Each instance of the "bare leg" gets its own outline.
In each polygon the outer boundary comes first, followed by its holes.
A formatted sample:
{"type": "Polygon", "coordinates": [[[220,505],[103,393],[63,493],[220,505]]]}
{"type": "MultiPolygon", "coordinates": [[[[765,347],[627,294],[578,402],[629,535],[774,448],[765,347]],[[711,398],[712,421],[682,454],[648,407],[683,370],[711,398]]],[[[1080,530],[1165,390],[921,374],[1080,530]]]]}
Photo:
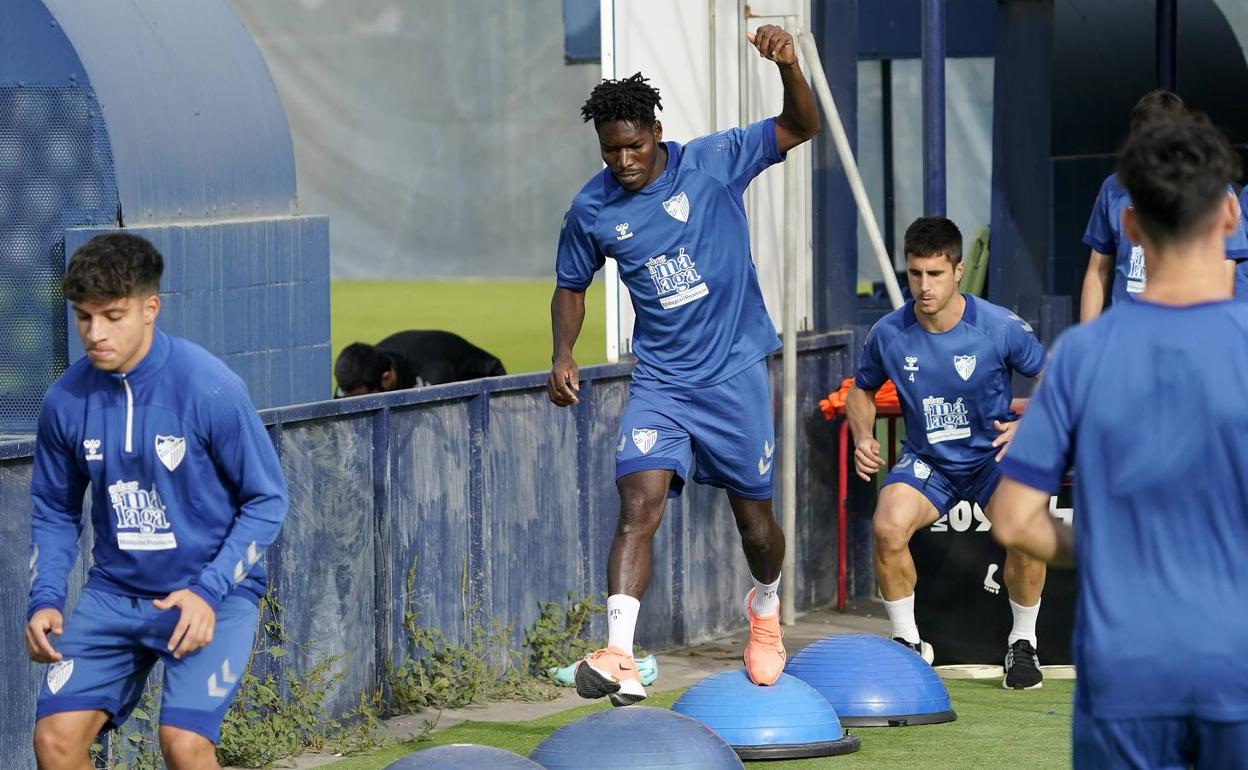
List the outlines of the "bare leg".
{"type": "Polygon", "coordinates": [[[215,746],[207,738],[188,730],[162,725],[159,732],[162,753],[169,770],[220,770],[215,753],[215,746]]]}
{"type": "Polygon", "coordinates": [[[729,492],[728,497],[741,538],[742,545],[752,576],[761,583],[770,584],[779,578],[785,551],[784,533],[776,523],[771,500],[758,500],[742,498],[729,492]]]}
{"type": "Polygon", "coordinates": [[[651,574],[653,537],[661,522],[667,494],[673,474],[671,470],[648,470],[622,476],[617,482],[620,498],[619,518],[608,561],[608,594],[625,594],[638,599],[643,595],[648,585],[651,574]]]}
{"type": "Polygon", "coordinates": [[[36,722],[33,739],[38,768],[42,770],[93,770],[89,757],[90,746],[106,723],[108,718],[104,711],[71,711],[57,713],[46,716],[36,722]]]}
{"type": "Polygon", "coordinates": [[[938,519],[939,515],[935,507],[922,493],[907,484],[893,483],[884,487],[880,494],[873,520],[873,555],[877,578],[883,598],[888,601],[903,599],[914,593],[917,581],[916,569],[909,548],[910,539],[918,529],[930,525],[938,519]]]}

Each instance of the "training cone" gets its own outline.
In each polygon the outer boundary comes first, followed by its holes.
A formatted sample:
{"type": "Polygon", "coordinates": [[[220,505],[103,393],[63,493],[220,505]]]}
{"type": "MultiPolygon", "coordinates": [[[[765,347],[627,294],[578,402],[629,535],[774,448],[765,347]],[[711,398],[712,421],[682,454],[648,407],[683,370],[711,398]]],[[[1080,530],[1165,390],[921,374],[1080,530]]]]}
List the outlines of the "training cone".
{"type": "Polygon", "coordinates": [[[672,707],[673,711],[692,717],[716,732],[745,760],[812,758],[851,753],[859,750],[859,738],[844,733],[836,712],[826,699],[810,685],[788,674],[784,674],[771,686],[760,686],[751,682],[743,669],[709,675],[682,694],[672,707]]]}
{"type": "Polygon", "coordinates": [[[948,693],[936,672],[915,652],[887,638],[866,634],[847,634],[826,637],[806,647],[788,661],[786,672],[810,685],[826,698],[836,712],[842,725],[852,727],[898,726],[942,723],[955,720],[948,693]]]}

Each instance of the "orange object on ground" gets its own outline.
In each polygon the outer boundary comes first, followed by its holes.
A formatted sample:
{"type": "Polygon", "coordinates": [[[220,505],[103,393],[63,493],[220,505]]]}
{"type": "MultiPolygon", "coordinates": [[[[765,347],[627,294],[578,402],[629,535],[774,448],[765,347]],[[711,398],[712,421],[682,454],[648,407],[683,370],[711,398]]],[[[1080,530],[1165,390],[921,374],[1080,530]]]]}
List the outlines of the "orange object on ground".
{"type": "MultiPolygon", "coordinates": [[[[830,392],[827,398],[820,400],[820,407],[826,420],[831,420],[838,416],[844,414],[847,395],[854,382],[854,377],[844,379],[837,391],[830,392]]],[[[875,400],[877,407],[896,411],[900,409],[899,398],[896,387],[891,380],[887,380],[875,393],[875,400]]]]}

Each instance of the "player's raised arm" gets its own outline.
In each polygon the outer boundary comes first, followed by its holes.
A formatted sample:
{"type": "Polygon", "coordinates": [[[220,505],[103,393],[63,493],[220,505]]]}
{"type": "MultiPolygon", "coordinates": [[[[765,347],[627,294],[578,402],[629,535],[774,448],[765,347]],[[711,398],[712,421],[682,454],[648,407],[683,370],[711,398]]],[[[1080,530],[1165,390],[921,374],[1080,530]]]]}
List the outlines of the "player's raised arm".
{"type": "Polygon", "coordinates": [[[552,297],[551,308],[553,344],[552,369],[548,381],[548,396],[556,406],[565,407],[579,402],[579,370],[573,356],[573,349],[583,324],[585,313],[585,293],[557,286],[552,297]]]}
{"type": "Polygon", "coordinates": [[[776,63],[779,70],[783,86],[783,107],[775,122],[776,139],[779,151],[783,153],[808,140],[819,132],[821,125],[814,97],[799,64],[795,42],[790,33],[776,25],[764,25],[755,32],[747,34],[747,39],[758,51],[760,56],[776,63]]]}

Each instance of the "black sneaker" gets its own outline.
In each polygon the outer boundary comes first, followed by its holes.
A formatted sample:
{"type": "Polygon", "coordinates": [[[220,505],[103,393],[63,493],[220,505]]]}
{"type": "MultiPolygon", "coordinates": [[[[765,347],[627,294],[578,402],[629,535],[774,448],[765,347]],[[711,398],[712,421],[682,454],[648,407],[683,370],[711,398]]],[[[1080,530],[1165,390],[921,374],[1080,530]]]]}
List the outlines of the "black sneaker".
{"type": "Polygon", "coordinates": [[[1005,674],[1002,685],[1004,689],[1011,689],[1020,690],[1041,688],[1043,684],[1043,675],[1041,671],[1037,652],[1028,640],[1020,639],[1012,644],[1007,651],[1004,663],[1005,674]]]}
{"type": "Polygon", "coordinates": [[[918,643],[911,643],[901,637],[893,637],[893,641],[898,643],[917,654],[926,662],[931,665],[934,659],[934,649],[929,643],[922,641],[918,643]]]}

